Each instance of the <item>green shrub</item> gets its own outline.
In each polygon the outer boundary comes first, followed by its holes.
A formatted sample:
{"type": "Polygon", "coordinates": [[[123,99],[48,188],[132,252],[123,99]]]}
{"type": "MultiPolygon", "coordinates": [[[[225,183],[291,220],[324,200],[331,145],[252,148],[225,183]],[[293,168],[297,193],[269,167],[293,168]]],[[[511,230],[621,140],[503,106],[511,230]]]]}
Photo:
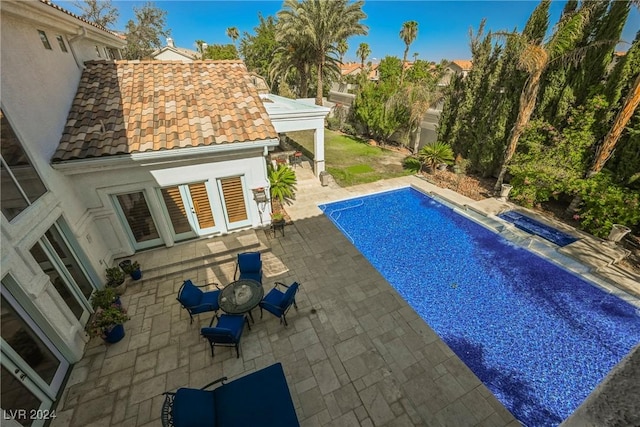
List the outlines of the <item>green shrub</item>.
{"type": "Polygon", "coordinates": [[[614,223],[637,228],[640,223],[640,192],[615,184],[608,173],[602,172],[593,177],[582,181],[578,193],[582,199],[582,204],[574,218],[580,221],[581,227],[592,234],[601,237],[606,237],[610,231],[614,223]]]}
{"type": "Polygon", "coordinates": [[[418,153],[418,158],[422,164],[426,165],[433,171],[440,164],[452,164],[454,161],[454,154],[452,148],[447,144],[439,142],[434,142],[436,143],[424,145],[418,153]]]}
{"type": "Polygon", "coordinates": [[[277,200],[282,203],[283,202],[294,198],[297,180],[296,179],[295,173],[289,166],[282,164],[275,168],[269,165],[268,172],[271,198],[277,200]]]}
{"type": "Polygon", "coordinates": [[[419,159],[413,156],[407,156],[403,161],[403,168],[412,172],[417,173],[421,170],[422,166],[422,164],[419,159]]]}

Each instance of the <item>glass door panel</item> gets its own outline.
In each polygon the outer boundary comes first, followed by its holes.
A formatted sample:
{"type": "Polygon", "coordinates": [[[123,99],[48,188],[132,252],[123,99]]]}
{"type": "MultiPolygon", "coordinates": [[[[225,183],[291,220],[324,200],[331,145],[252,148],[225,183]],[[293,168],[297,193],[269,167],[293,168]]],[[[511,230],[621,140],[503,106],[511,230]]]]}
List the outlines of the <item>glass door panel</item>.
{"type": "Polygon", "coordinates": [[[45,234],[54,251],[58,256],[68,272],[86,299],[88,300],[94,289],[72,252],[62,235],[55,226],[52,226],[45,234]]]}
{"type": "Polygon", "coordinates": [[[54,381],[56,374],[61,366],[61,362],[44,343],[34,331],[16,312],[3,296],[1,298],[1,321],[2,325],[1,336],[5,343],[9,345],[10,347],[46,384],[51,385],[54,381]]]}
{"type": "MultiPolygon", "coordinates": [[[[1,368],[0,380],[2,384],[1,395],[1,404],[3,411],[3,419],[11,419],[24,426],[29,426],[33,425],[33,420],[26,416],[28,414],[39,409],[42,403],[20,380],[10,373],[8,369],[3,366],[1,368]],[[22,416],[23,412],[19,410],[26,410],[25,416],[22,416]]],[[[22,375],[18,369],[17,374],[22,375]]]]}
{"type": "Polygon", "coordinates": [[[141,249],[150,247],[160,245],[162,242],[144,195],[143,191],[116,196],[120,210],[128,226],[128,231],[135,244],[136,249],[141,249]]]}
{"type": "Polygon", "coordinates": [[[80,320],[85,312],[85,309],[74,294],[69,288],[67,282],[63,279],[63,275],[55,268],[54,264],[49,258],[40,241],[31,248],[30,252],[45,274],[49,276],[51,282],[76,318],[80,320]]]}
{"type": "Polygon", "coordinates": [[[185,204],[184,204],[180,188],[176,186],[177,187],[162,188],[161,193],[165,204],[166,212],[170,220],[173,230],[175,236],[186,237],[190,237],[194,235],[185,204]]]}

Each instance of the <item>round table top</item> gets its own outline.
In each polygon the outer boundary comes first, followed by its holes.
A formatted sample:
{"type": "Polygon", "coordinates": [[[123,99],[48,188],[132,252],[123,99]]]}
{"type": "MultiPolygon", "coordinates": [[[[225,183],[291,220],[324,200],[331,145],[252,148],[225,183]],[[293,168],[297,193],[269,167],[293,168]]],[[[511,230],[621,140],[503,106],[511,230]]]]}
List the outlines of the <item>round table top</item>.
{"type": "Polygon", "coordinates": [[[247,279],[243,279],[233,282],[224,287],[220,293],[218,299],[219,307],[225,312],[229,314],[242,314],[248,312],[259,304],[264,295],[264,288],[259,282],[247,279]]]}

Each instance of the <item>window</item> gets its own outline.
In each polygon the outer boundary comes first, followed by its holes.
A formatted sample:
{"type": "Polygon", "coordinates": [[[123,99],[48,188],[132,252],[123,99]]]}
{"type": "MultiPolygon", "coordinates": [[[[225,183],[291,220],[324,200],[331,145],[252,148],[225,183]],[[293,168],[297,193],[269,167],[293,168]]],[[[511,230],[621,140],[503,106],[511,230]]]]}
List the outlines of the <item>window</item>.
{"type": "Polygon", "coordinates": [[[76,318],[80,319],[86,311],[87,302],[94,289],[88,278],[87,274],[66,239],[57,226],[53,225],[37,243],[30,249],[30,253],[43,270],[49,277],[53,285],[76,318]]]}
{"type": "Polygon", "coordinates": [[[64,52],[68,52],[68,50],[66,44],[62,35],[58,35],[56,38],[60,47],[60,49],[64,52]]]}
{"type": "Polygon", "coordinates": [[[0,190],[0,203],[2,212],[9,221],[11,221],[46,192],[47,190],[28,158],[4,113],[0,109],[0,119],[1,123],[0,138],[1,155],[0,160],[1,183],[0,190]]]}
{"type": "Polygon", "coordinates": [[[100,50],[98,45],[95,46],[96,53],[98,58],[101,58],[101,55],[100,50]]]}
{"type": "Polygon", "coordinates": [[[45,32],[41,30],[38,30],[38,33],[43,44],[45,48],[45,49],[52,50],[52,48],[48,40],[47,36],[45,32]]]}

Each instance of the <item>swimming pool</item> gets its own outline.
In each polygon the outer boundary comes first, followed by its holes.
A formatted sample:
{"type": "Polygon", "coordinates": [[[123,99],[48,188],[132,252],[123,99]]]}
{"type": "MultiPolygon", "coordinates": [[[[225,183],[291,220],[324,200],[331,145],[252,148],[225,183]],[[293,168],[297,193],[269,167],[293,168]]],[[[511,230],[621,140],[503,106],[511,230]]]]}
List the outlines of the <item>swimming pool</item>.
{"type": "Polygon", "coordinates": [[[385,278],[514,415],[521,422],[530,426],[555,426],[571,414],[608,372],[617,363],[640,341],[640,314],[635,307],[507,240],[412,188],[403,189],[322,205],[321,209],[385,278]]]}

